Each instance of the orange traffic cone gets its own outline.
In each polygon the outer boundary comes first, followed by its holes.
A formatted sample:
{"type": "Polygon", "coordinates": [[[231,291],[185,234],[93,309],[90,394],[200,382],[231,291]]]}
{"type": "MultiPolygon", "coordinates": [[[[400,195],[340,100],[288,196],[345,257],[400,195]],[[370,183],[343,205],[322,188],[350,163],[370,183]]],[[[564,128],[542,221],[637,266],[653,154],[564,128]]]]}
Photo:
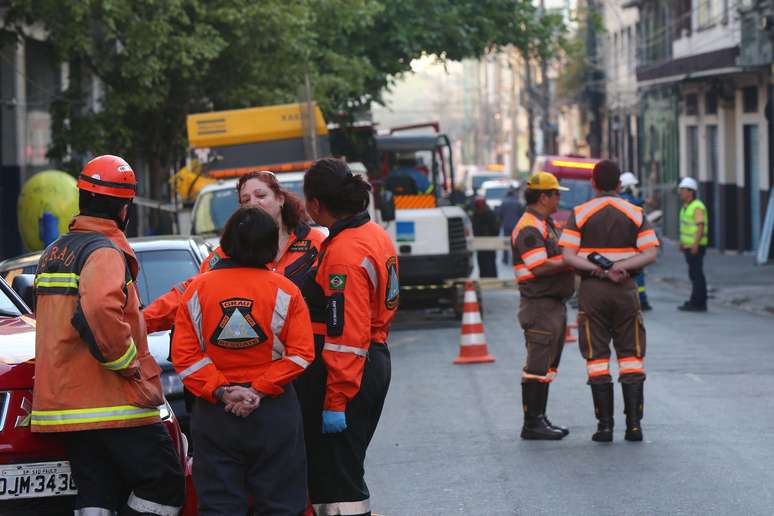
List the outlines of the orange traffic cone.
{"type": "Polygon", "coordinates": [[[464,364],[494,362],[495,358],[489,354],[479,307],[475,289],[471,280],[468,280],[465,285],[464,304],[464,310],[461,331],[461,342],[459,355],[454,361],[455,364],[464,364]]]}
{"type": "Polygon", "coordinates": [[[572,330],[573,329],[577,329],[578,327],[577,323],[568,323],[566,326],[565,343],[573,343],[577,341],[577,338],[573,335],[572,330]]]}

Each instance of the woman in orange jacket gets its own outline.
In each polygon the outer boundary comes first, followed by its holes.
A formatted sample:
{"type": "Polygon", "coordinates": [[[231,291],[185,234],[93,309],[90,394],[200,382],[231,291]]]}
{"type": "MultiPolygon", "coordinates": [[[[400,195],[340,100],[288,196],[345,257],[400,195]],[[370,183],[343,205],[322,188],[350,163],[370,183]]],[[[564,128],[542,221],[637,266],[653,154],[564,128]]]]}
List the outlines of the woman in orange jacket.
{"type": "MultiPolygon", "coordinates": [[[[275,175],[269,171],[254,171],[240,177],[236,189],[241,207],[253,206],[262,208],[273,218],[279,229],[278,244],[278,251],[267,267],[271,270],[284,275],[299,287],[303,288],[309,275],[309,271],[316,262],[321,244],[325,237],[321,230],[309,227],[308,218],[303,202],[293,193],[281,187],[275,175]]],[[[175,319],[176,311],[182,295],[191,280],[188,280],[175,286],[166,294],[156,300],[142,311],[149,333],[170,329],[175,319]]],[[[227,256],[220,245],[201,264],[200,273],[206,272],[227,256]]]]}
{"type": "Polygon", "coordinates": [[[239,208],[227,222],[222,239],[222,247],[228,257],[218,261],[210,271],[194,278],[184,294],[176,318],[172,358],[173,364],[187,388],[196,396],[192,417],[193,438],[196,451],[193,475],[198,497],[200,515],[246,514],[250,494],[256,514],[301,514],[306,506],[306,466],[301,415],[292,380],[300,375],[314,358],[313,338],[308,310],[297,286],[286,278],[267,269],[276,254],[278,245],[278,228],[272,217],[260,208],[239,208]]]}
{"type": "Polygon", "coordinates": [[[354,176],[342,160],[327,158],[318,161],[305,173],[304,188],[308,211],[314,220],[331,231],[322,246],[319,266],[315,275],[316,295],[306,295],[313,319],[325,330],[315,335],[316,357],[314,362],[296,382],[304,416],[310,498],[317,515],[370,515],[369,491],[364,480],[364,463],[366,451],[377,425],[390,382],[390,359],[387,343],[390,324],[398,305],[398,263],[395,249],[387,233],[378,225],[370,221],[367,210],[370,186],[358,176],[354,176]]]}

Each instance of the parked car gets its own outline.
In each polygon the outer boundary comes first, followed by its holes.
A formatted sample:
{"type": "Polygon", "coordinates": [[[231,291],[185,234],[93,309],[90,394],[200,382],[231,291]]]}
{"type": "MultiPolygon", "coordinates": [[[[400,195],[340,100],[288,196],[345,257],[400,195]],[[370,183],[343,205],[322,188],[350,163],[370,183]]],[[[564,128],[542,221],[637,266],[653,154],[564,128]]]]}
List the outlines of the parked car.
{"type": "Polygon", "coordinates": [[[508,178],[503,172],[481,171],[475,170],[477,171],[469,171],[465,176],[464,180],[466,197],[481,195],[480,189],[485,182],[508,178]]]}
{"type": "Polygon", "coordinates": [[[518,190],[520,186],[520,182],[510,178],[484,181],[479,190],[481,195],[485,199],[487,204],[493,211],[498,212],[504,198],[509,190],[518,190]]]}
{"type": "MultiPolygon", "coordinates": [[[[140,271],[136,281],[141,305],[146,306],[161,295],[169,291],[174,285],[191,277],[198,273],[200,263],[209,255],[211,249],[203,240],[193,237],[171,236],[129,238],[129,242],[136,254],[140,265],[140,271]]],[[[188,432],[189,416],[185,406],[183,384],[169,360],[170,331],[151,333],[148,337],[149,349],[162,369],[161,381],[165,396],[172,407],[184,431],[188,432]]],[[[16,275],[23,274],[34,274],[41,252],[35,252],[0,262],[0,274],[10,285],[16,275]]]]}
{"type": "MultiPolygon", "coordinates": [[[[0,444],[0,513],[4,516],[17,515],[56,516],[73,514],[72,506],[76,489],[63,443],[59,435],[34,433],[30,432],[30,418],[34,377],[35,339],[35,322],[33,314],[19,296],[0,277],[0,444]]],[[[159,408],[162,421],[169,432],[185,472],[187,495],[183,515],[192,516],[196,515],[196,503],[191,476],[191,460],[188,456],[188,442],[181,430],[174,412],[167,403],[159,408]]]]}

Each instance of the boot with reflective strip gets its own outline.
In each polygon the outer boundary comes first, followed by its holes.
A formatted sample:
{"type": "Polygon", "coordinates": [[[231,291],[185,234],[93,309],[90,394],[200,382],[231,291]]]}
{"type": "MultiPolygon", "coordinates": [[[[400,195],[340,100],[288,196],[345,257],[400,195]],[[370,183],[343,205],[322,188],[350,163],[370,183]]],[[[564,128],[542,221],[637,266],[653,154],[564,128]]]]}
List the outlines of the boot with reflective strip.
{"type": "Polygon", "coordinates": [[[479,307],[475,289],[472,281],[468,280],[465,285],[464,308],[461,331],[461,342],[459,355],[454,361],[455,364],[462,364],[494,362],[495,358],[489,354],[479,307]]]}
{"type": "Polygon", "coordinates": [[[626,415],[626,422],[627,426],[624,438],[628,441],[643,441],[643,435],[641,425],[641,420],[643,416],[644,404],[644,383],[621,383],[625,408],[624,411],[626,415]]]}
{"type": "Polygon", "coordinates": [[[524,382],[522,385],[522,393],[524,417],[524,421],[521,434],[521,438],[527,440],[560,440],[566,435],[560,430],[549,425],[543,413],[543,409],[546,389],[547,384],[542,382],[524,382]]]}
{"type": "Polygon", "coordinates": [[[605,383],[603,384],[591,384],[591,388],[594,402],[595,412],[598,422],[597,432],[592,436],[592,440],[598,442],[611,442],[613,439],[613,429],[614,425],[613,410],[613,387],[612,383],[605,383]]]}
{"type": "Polygon", "coordinates": [[[547,402],[549,394],[550,383],[544,383],[544,388],[542,394],[542,411],[543,418],[548,426],[552,428],[560,431],[565,436],[569,434],[569,429],[565,427],[561,426],[555,425],[547,418],[546,414],[547,402]]]}

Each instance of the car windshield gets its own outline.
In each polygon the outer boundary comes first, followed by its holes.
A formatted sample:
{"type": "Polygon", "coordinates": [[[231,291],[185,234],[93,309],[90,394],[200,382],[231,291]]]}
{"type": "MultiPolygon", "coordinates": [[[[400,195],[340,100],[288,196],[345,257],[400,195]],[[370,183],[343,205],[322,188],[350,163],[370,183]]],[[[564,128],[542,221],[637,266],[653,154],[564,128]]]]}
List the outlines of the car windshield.
{"type": "Polygon", "coordinates": [[[196,205],[196,209],[193,215],[193,234],[203,234],[220,233],[228,219],[238,206],[238,200],[236,190],[232,188],[203,193],[196,205]]]}
{"type": "Polygon", "coordinates": [[[290,181],[281,181],[280,184],[282,188],[291,192],[299,196],[302,200],[304,199],[303,190],[303,178],[299,179],[290,181]]]}
{"type": "Polygon", "coordinates": [[[167,292],[176,284],[184,281],[198,273],[198,266],[192,253],[183,249],[143,251],[136,253],[140,264],[140,271],[136,281],[142,305],[147,306],[151,302],[167,292]]]}
{"type": "Polygon", "coordinates": [[[474,192],[477,192],[484,182],[492,180],[500,179],[504,176],[501,174],[488,174],[486,175],[477,175],[472,178],[472,185],[474,192]]]}
{"type": "Polygon", "coordinates": [[[5,292],[3,288],[0,288],[0,316],[13,316],[11,317],[22,315],[21,311],[18,308],[7,293],[5,292]]]}
{"type": "Polygon", "coordinates": [[[569,191],[561,191],[560,208],[567,209],[571,209],[591,199],[594,194],[592,188],[591,182],[586,180],[578,180],[562,179],[560,182],[562,186],[569,188],[569,191]]]}
{"type": "Polygon", "coordinates": [[[485,192],[485,198],[488,200],[500,200],[504,199],[506,195],[510,188],[511,187],[505,186],[503,187],[497,187],[487,188],[485,192]]]}

